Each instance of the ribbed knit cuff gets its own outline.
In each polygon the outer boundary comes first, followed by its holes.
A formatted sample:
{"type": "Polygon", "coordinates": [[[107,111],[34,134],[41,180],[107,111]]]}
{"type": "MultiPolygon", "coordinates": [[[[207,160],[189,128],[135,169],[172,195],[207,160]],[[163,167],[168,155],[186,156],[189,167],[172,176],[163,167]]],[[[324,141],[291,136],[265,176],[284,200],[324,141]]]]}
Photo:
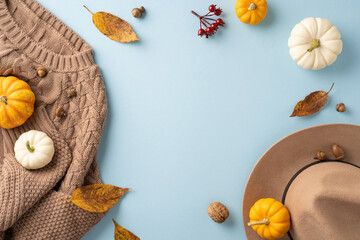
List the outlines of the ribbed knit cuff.
{"type": "Polygon", "coordinates": [[[0,27],[8,39],[16,46],[20,49],[30,58],[43,66],[62,72],[67,72],[76,71],[87,68],[94,65],[93,55],[91,47],[73,31],[48,11],[34,0],[18,0],[23,4],[33,13],[40,19],[38,20],[47,24],[48,28],[55,31],[70,43],[77,53],[69,55],[64,55],[54,52],[35,41],[19,26],[9,11],[6,0],[0,0],[0,27]]]}
{"type": "Polygon", "coordinates": [[[106,213],[94,213],[88,212],[78,207],[72,203],[61,200],[71,197],[61,192],[51,191],[16,222],[12,229],[12,239],[46,240],[50,239],[73,240],[79,240],[94,226],[104,217],[106,213]]]}

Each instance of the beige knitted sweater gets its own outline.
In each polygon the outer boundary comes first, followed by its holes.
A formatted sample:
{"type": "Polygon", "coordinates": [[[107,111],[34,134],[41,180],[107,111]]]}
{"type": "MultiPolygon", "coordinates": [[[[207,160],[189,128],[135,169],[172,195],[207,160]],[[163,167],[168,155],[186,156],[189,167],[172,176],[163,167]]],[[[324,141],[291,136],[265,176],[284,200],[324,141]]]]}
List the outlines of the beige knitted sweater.
{"type": "Polygon", "coordinates": [[[94,62],[91,47],[76,34],[34,0],[0,0],[0,75],[14,75],[27,82],[31,87],[36,96],[35,113],[23,126],[10,130],[1,129],[0,146],[0,240],[7,239],[27,239],[31,240],[44,239],[78,240],[96,224],[105,214],[89,213],[68,202],[61,200],[70,197],[72,193],[77,187],[101,182],[98,172],[96,161],[96,155],[107,113],[105,89],[99,68],[94,62]],[[32,129],[39,130],[47,133],[55,142],[55,156],[50,164],[41,170],[26,170],[20,166],[14,158],[13,144],[21,134],[32,129]],[[38,76],[36,69],[40,66],[45,67],[49,73],[44,77],[38,76]],[[67,113],[66,117],[57,117],[55,112],[58,107],[62,107],[67,113]],[[71,89],[76,89],[76,97],[69,97],[67,91],[71,89]]]}

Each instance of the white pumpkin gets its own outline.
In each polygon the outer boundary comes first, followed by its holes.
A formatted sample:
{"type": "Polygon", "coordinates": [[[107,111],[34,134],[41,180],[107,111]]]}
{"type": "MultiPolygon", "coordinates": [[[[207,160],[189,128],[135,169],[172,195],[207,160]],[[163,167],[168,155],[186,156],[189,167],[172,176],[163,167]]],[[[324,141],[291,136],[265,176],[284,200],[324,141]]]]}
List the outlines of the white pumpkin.
{"type": "Polygon", "coordinates": [[[290,54],[293,60],[297,62],[299,66],[308,69],[318,70],[332,64],[336,60],[338,55],[342,52],[343,42],[342,44],[341,36],[337,28],[331,24],[329,20],[321,18],[314,18],[310,17],[303,20],[294,27],[288,40],[288,45],[290,49],[290,54]]]}
{"type": "Polygon", "coordinates": [[[44,132],[32,130],[22,134],[16,142],[14,146],[15,156],[16,160],[26,169],[38,169],[43,167],[50,163],[53,157],[55,151],[53,142],[51,138],[47,136],[44,132]]]}

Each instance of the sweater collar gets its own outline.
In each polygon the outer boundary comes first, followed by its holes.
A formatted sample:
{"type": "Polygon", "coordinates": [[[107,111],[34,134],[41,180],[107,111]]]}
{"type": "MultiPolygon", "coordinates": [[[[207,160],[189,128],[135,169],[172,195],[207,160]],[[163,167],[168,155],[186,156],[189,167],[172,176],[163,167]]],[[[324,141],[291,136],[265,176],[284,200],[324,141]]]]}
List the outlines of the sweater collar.
{"type": "Polygon", "coordinates": [[[22,51],[26,55],[38,64],[53,70],[62,72],[77,71],[87,68],[94,65],[93,54],[91,47],[73,31],[43,7],[36,0],[17,0],[22,2],[19,7],[26,7],[35,14],[38,15],[36,21],[44,21],[48,27],[56,31],[65,39],[69,42],[76,51],[74,54],[68,55],[63,55],[55,52],[45,47],[34,40],[28,35],[28,33],[21,28],[11,14],[8,7],[7,2],[12,0],[0,0],[0,28],[16,48],[22,51]]]}

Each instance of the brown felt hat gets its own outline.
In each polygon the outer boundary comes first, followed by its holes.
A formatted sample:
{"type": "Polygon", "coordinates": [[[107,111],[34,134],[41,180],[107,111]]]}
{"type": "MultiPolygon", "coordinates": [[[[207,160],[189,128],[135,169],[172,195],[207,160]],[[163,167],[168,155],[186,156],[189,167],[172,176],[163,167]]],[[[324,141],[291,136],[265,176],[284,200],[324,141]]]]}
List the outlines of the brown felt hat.
{"type": "Polygon", "coordinates": [[[281,140],[270,148],[260,159],[254,168],[249,178],[245,189],[243,201],[243,218],[246,235],[248,240],[257,240],[261,239],[253,229],[247,226],[250,209],[255,202],[262,198],[273,198],[284,203],[290,213],[291,223],[290,231],[281,240],[335,240],[360,239],[360,126],[345,124],[329,124],[308,128],[294,133],[281,140]],[[319,150],[324,151],[329,158],[333,158],[330,147],[334,144],[338,144],[345,150],[346,158],[340,161],[319,161],[314,159],[315,153],[319,150]]]}

